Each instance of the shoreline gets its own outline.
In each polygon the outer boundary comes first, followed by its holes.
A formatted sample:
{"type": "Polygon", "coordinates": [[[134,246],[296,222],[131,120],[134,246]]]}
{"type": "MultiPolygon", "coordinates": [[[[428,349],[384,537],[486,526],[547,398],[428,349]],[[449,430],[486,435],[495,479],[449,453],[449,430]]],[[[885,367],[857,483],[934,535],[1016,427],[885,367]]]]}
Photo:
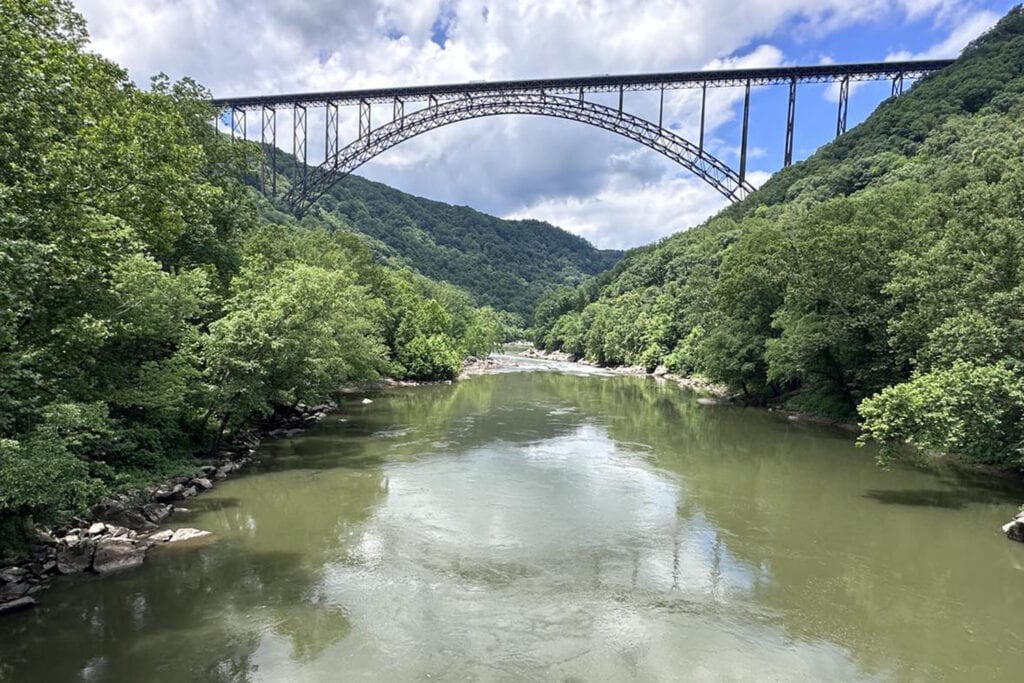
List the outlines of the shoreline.
{"type": "MultiPolygon", "coordinates": [[[[101,576],[141,566],[147,553],[156,546],[192,542],[212,535],[208,531],[185,527],[172,530],[165,526],[175,513],[190,511],[179,504],[210,490],[255,461],[254,455],[264,439],[290,438],[305,432],[340,407],[333,400],[310,406],[282,407],[241,434],[211,457],[196,457],[198,476],[183,475],[161,480],[132,492],[101,498],[86,514],[72,518],[69,523],[51,528],[37,527],[29,555],[0,565],[0,616],[37,606],[39,596],[59,577],[90,572],[101,576]]],[[[531,348],[519,355],[534,360],[577,363],[621,375],[649,377],[659,382],[672,382],[699,395],[696,400],[699,405],[744,407],[725,387],[700,378],[674,375],[661,366],[651,374],[641,367],[601,367],[560,352],[548,353],[531,348]]],[[[385,378],[377,382],[340,388],[338,394],[348,396],[394,388],[448,384],[493,372],[509,365],[493,355],[485,358],[468,358],[455,380],[421,381],[385,378]]],[[[784,414],[790,422],[816,423],[859,435],[862,431],[857,424],[778,407],[764,407],[768,412],[784,414]]],[[[947,455],[940,460],[943,465],[986,475],[1020,478],[1021,472],[967,464],[947,455]]],[[[1020,513],[1002,529],[1009,539],[1024,541],[1024,513],[1020,513]]]]}
{"type": "MultiPolygon", "coordinates": [[[[137,490],[101,498],[84,514],[73,516],[67,523],[53,527],[36,527],[27,556],[0,560],[0,617],[37,606],[41,595],[59,577],[88,573],[102,576],[141,566],[147,553],[157,546],[193,542],[212,534],[204,530],[184,527],[174,530],[165,527],[175,512],[189,512],[182,503],[211,489],[255,461],[254,454],[263,440],[294,437],[306,431],[340,406],[335,400],[330,400],[311,406],[301,403],[290,407],[282,406],[241,433],[211,456],[195,456],[197,475],[181,475],[159,480],[137,490]]],[[[383,378],[377,381],[339,387],[338,396],[372,393],[387,388],[453,384],[457,380],[488,373],[503,364],[492,357],[480,358],[469,357],[456,379],[426,381],[383,378]]]]}

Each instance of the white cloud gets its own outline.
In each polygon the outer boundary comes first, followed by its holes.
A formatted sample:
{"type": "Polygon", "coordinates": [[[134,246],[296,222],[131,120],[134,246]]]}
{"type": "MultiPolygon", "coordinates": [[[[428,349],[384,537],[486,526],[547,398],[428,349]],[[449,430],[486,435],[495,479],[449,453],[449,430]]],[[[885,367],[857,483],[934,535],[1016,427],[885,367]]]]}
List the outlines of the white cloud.
{"type": "MultiPolygon", "coordinates": [[[[963,0],[745,0],[729,3],[712,0],[523,0],[514,3],[479,0],[289,0],[285,2],[234,0],[77,0],[90,25],[94,49],[126,66],[138,82],[161,70],[174,77],[191,75],[221,96],[561,75],[658,71],[784,64],[777,42],[819,36],[856,23],[931,16],[945,26],[962,15],[963,0]],[[438,19],[445,28],[444,48],[431,40],[438,19]]],[[[580,232],[602,244],[636,245],[693,225],[721,203],[714,191],[691,177],[676,178],[680,168],[620,137],[578,124],[531,117],[501,117],[461,123],[412,140],[366,164],[359,173],[414,193],[499,214],[532,215],[580,232]]],[[[721,128],[734,120],[742,91],[708,91],[708,149],[726,158],[735,142],[721,128]]],[[[700,91],[677,91],[666,94],[666,121],[684,136],[697,138],[700,91]]],[[[629,93],[626,106],[638,114],[657,117],[657,97],[649,93],[629,93]]],[[[311,160],[317,160],[322,138],[311,135],[311,160]]],[[[355,130],[354,112],[344,112],[345,130],[355,130]]],[[[390,110],[374,108],[375,120],[388,120],[390,110]]],[[[290,121],[283,117],[278,130],[287,131],[290,121]]],[[[319,120],[315,114],[310,118],[311,132],[319,120]]]]}
{"type": "Polygon", "coordinates": [[[952,27],[948,36],[943,40],[933,45],[925,51],[914,53],[903,51],[892,53],[886,57],[886,61],[897,61],[915,59],[937,59],[956,58],[969,43],[995,25],[1001,17],[995,13],[987,10],[982,10],[962,17],[959,22],[952,27]]]}

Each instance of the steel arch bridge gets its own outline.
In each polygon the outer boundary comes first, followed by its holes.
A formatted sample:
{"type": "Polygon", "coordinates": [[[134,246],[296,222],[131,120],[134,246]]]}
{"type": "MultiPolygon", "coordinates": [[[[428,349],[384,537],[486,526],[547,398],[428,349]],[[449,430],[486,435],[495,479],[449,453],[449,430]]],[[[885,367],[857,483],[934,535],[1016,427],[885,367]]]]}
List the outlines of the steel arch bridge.
{"type": "Polygon", "coordinates": [[[416,136],[456,122],[485,117],[514,114],[554,117],[579,122],[617,133],[662,154],[711,185],[731,202],[740,200],[755,189],[747,182],[746,173],[751,88],[755,86],[789,85],[784,166],[791,165],[798,83],[840,83],[836,136],[845,133],[851,81],[890,80],[892,97],[902,94],[905,80],[918,78],[946,67],[952,60],[935,60],[779,68],[511,81],[217,99],[213,100],[221,115],[229,114],[231,137],[248,139],[247,113],[259,114],[259,140],[266,151],[260,171],[260,190],[276,198],[277,160],[277,110],[290,108],[292,116],[293,184],[282,200],[297,215],[302,216],[333,184],[382,152],[416,136]],[[709,153],[704,144],[707,89],[738,86],[745,89],[738,171],[709,153]],[[696,145],[663,126],[664,90],[701,88],[700,131],[696,145]],[[313,168],[308,165],[307,123],[311,107],[324,109],[324,161],[313,168]],[[623,108],[626,91],[660,91],[658,122],[629,113],[623,108]],[[358,135],[348,145],[340,146],[339,106],[358,106],[358,135]],[[391,104],[391,119],[375,128],[371,125],[373,104],[391,104]],[[618,108],[588,101],[587,93],[618,93],[618,108]],[[419,102],[424,105],[406,114],[406,104],[419,102]]]}

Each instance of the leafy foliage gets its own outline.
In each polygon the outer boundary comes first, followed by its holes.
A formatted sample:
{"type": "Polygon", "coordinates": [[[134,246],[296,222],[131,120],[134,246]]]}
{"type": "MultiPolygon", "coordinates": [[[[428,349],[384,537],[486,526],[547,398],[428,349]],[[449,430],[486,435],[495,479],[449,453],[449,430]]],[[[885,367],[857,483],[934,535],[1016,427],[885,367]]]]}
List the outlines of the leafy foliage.
{"type": "Polygon", "coordinates": [[[848,419],[861,415],[868,434],[884,443],[890,455],[904,442],[982,462],[1022,464],[1022,428],[1024,261],[1024,94],[1024,10],[1018,7],[966,50],[956,65],[920,81],[907,95],[885,102],[868,120],[803,162],[778,173],[759,191],[695,229],[631,253],[614,270],[572,290],[556,290],[539,302],[534,319],[534,343],[609,364],[664,365],[677,372],[698,373],[729,385],[754,402],[783,401],[793,407],[848,419]]]}
{"type": "MultiPolygon", "coordinates": [[[[613,266],[623,256],[621,251],[596,249],[584,239],[541,221],[500,219],[464,206],[454,206],[414,196],[352,174],[336,184],[317,202],[303,219],[302,225],[347,230],[364,235],[377,258],[398,267],[408,267],[432,279],[451,283],[469,292],[477,304],[517,314],[525,319],[529,318],[539,298],[557,286],[568,284],[574,285],[613,266]]],[[[276,150],[278,169],[295,169],[294,157],[276,150]]],[[[279,177],[279,188],[289,186],[288,177],[279,177]]]]}
{"type": "Polygon", "coordinates": [[[330,232],[291,225],[260,225],[256,203],[240,178],[250,173],[260,150],[215,133],[207,93],[195,83],[156,77],[148,93],[137,89],[117,66],[85,50],[85,25],[66,0],[0,0],[0,552],[31,522],[51,522],[82,509],[101,494],[192,468],[195,449],[216,449],[224,435],[243,428],[281,403],[319,400],[346,383],[388,374],[426,379],[452,378],[466,355],[487,353],[504,336],[504,320],[491,309],[476,309],[470,296],[454,287],[378,264],[361,238],[343,229],[330,232]]]}

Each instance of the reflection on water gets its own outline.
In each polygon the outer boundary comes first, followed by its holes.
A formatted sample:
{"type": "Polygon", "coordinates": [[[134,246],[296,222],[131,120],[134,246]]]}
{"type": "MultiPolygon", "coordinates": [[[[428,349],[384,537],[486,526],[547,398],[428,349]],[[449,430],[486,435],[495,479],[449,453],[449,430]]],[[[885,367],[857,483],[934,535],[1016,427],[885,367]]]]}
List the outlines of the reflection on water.
{"type": "Polygon", "coordinates": [[[984,479],[906,469],[878,471],[871,454],[825,428],[795,425],[761,411],[698,405],[687,392],[644,378],[610,376],[565,365],[566,373],[530,372],[539,364],[522,361],[518,371],[475,378],[457,385],[390,390],[365,407],[353,401],[306,436],[265,445],[259,472],[226,483],[196,501],[191,515],[176,522],[216,531],[217,541],[200,549],[164,548],[150,555],[145,569],[98,581],[69,581],[46,596],[43,608],[0,621],[0,681],[64,681],[200,680],[204,681],[439,680],[808,680],[933,679],[1012,680],[1022,664],[1024,551],[1000,538],[998,526],[1024,492],[984,479]]]}

